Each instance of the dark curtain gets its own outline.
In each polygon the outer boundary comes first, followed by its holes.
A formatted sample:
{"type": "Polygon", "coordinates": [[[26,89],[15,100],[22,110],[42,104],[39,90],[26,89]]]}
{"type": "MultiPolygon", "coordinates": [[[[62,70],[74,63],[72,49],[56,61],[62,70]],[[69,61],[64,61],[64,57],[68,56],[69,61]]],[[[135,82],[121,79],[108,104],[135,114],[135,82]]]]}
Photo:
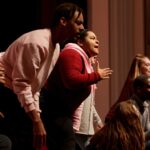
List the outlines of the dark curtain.
{"type": "MultiPolygon", "coordinates": [[[[1,0],[0,3],[0,51],[5,51],[5,50],[9,45],[12,42],[18,37],[22,34],[31,30],[37,29],[40,28],[48,27],[49,23],[49,21],[51,21],[54,11],[57,5],[63,2],[70,2],[78,4],[78,5],[84,9],[85,15],[86,17],[87,4],[86,0],[1,0]]],[[[86,26],[86,22],[85,20],[85,24],[86,26]]]]}

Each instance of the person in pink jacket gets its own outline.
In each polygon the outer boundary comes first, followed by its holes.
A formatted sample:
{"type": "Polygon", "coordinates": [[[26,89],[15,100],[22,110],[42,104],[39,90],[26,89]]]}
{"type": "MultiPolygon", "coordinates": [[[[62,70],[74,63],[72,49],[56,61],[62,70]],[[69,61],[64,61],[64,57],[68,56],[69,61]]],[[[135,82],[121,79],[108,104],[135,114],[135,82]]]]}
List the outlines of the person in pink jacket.
{"type": "MultiPolygon", "coordinates": [[[[112,72],[111,68],[100,68],[97,61],[97,66],[95,72],[93,69],[90,62],[89,58],[99,54],[99,42],[95,34],[91,31],[87,30],[83,30],[79,35],[80,39],[78,43],[70,43],[66,44],[64,48],[61,52],[58,60],[52,72],[47,81],[46,85],[43,89],[41,95],[43,97],[43,101],[41,101],[42,115],[43,120],[45,124],[45,128],[47,129],[47,142],[49,150],[76,150],[76,145],[75,133],[73,129],[79,130],[81,117],[83,108],[82,102],[87,98],[90,93],[93,97],[95,86],[95,84],[104,79],[108,79],[112,72]],[[78,118],[77,120],[74,118],[78,118]]],[[[92,105],[93,105],[93,101],[90,101],[92,105]]]]}
{"type": "Polygon", "coordinates": [[[1,54],[0,62],[4,67],[7,80],[7,87],[1,86],[0,87],[1,92],[0,97],[1,97],[0,108],[5,116],[3,124],[1,130],[12,139],[12,150],[40,150],[42,146],[46,145],[46,131],[40,116],[41,110],[39,106],[39,93],[40,91],[54,67],[59,55],[60,51],[60,45],[64,40],[69,39],[84,28],[83,23],[83,13],[81,8],[74,4],[70,3],[63,3],[58,6],[54,15],[54,19],[49,29],[38,29],[24,34],[17,39],[7,48],[5,52],[1,54]]]}

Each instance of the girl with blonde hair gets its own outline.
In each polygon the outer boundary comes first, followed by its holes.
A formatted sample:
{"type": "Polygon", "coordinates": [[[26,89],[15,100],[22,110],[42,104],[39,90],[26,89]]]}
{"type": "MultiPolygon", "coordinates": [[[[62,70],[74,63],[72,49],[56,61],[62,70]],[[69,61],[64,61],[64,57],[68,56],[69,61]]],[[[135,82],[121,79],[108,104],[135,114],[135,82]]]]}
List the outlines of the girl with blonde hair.
{"type": "Polygon", "coordinates": [[[134,79],[141,74],[147,75],[150,76],[150,59],[146,56],[142,54],[137,54],[133,60],[128,74],[127,78],[123,87],[120,95],[118,100],[113,104],[108,113],[106,116],[105,121],[106,122],[110,120],[114,111],[115,105],[119,102],[124,101],[130,98],[133,92],[132,85],[134,79]]]}

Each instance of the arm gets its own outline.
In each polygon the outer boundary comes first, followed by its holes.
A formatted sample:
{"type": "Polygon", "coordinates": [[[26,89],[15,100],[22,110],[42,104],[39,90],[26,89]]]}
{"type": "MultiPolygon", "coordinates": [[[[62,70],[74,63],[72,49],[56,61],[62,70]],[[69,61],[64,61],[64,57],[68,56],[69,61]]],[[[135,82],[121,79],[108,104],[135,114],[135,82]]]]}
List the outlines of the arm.
{"type": "Polygon", "coordinates": [[[70,89],[83,88],[88,86],[94,83],[97,83],[100,79],[99,74],[95,72],[88,74],[85,69],[84,63],[82,57],[76,52],[71,50],[67,50],[63,52],[62,52],[61,56],[60,54],[59,65],[60,63],[59,68],[63,82],[64,82],[65,86],[69,88],[70,89]],[[63,72],[61,71],[62,69],[63,71],[63,72]]]}
{"type": "Polygon", "coordinates": [[[16,57],[17,57],[17,60],[15,61],[14,62],[12,74],[12,84],[14,92],[16,93],[21,104],[21,105],[25,110],[27,112],[34,110],[41,111],[36,108],[36,102],[35,98],[33,94],[35,94],[32,88],[33,85],[39,71],[43,62],[44,58],[42,58],[42,50],[44,54],[44,51],[35,45],[27,44],[28,45],[24,45],[17,48],[20,49],[20,50],[16,57]]]}
{"type": "Polygon", "coordinates": [[[42,54],[42,49],[40,49],[34,45],[26,45],[20,48],[20,52],[18,55],[18,57],[14,65],[12,76],[13,82],[13,87],[14,91],[17,95],[22,107],[24,108],[27,114],[31,119],[33,124],[33,128],[34,142],[33,140],[34,147],[38,148],[45,144],[46,130],[45,132],[44,126],[41,120],[40,116],[40,112],[37,101],[34,96],[32,92],[32,83],[36,77],[38,70],[39,70],[42,63],[42,56],[45,54],[42,54]]]}
{"type": "Polygon", "coordinates": [[[112,71],[108,68],[100,69],[98,63],[96,71],[92,72],[93,73],[88,73],[85,71],[84,64],[82,57],[76,52],[70,49],[69,49],[62,52],[61,52],[59,60],[59,68],[62,79],[66,87],[71,88],[79,88],[86,87],[88,86],[96,83],[102,79],[108,78],[112,71]]]}

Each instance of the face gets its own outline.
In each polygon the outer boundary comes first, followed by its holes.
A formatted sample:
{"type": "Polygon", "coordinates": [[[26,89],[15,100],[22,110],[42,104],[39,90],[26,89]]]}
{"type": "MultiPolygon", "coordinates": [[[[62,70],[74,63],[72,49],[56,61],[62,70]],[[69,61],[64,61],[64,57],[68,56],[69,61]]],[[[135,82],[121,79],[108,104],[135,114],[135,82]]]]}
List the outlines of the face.
{"type": "Polygon", "coordinates": [[[141,66],[140,70],[141,74],[144,74],[150,76],[150,59],[146,57],[145,57],[142,62],[140,68],[141,66]]]}
{"type": "Polygon", "coordinates": [[[77,11],[76,11],[72,19],[67,22],[66,28],[68,33],[70,37],[71,38],[75,36],[76,34],[77,33],[78,33],[84,29],[83,23],[84,21],[82,12],[79,16],[79,12],[77,11]]]}
{"type": "Polygon", "coordinates": [[[86,36],[84,40],[85,41],[81,41],[81,46],[85,51],[88,55],[90,57],[97,56],[99,53],[99,42],[96,36],[92,31],[88,31],[86,36]]]}
{"type": "Polygon", "coordinates": [[[150,100],[150,76],[149,78],[146,85],[142,90],[143,95],[145,99],[150,100]]]}

